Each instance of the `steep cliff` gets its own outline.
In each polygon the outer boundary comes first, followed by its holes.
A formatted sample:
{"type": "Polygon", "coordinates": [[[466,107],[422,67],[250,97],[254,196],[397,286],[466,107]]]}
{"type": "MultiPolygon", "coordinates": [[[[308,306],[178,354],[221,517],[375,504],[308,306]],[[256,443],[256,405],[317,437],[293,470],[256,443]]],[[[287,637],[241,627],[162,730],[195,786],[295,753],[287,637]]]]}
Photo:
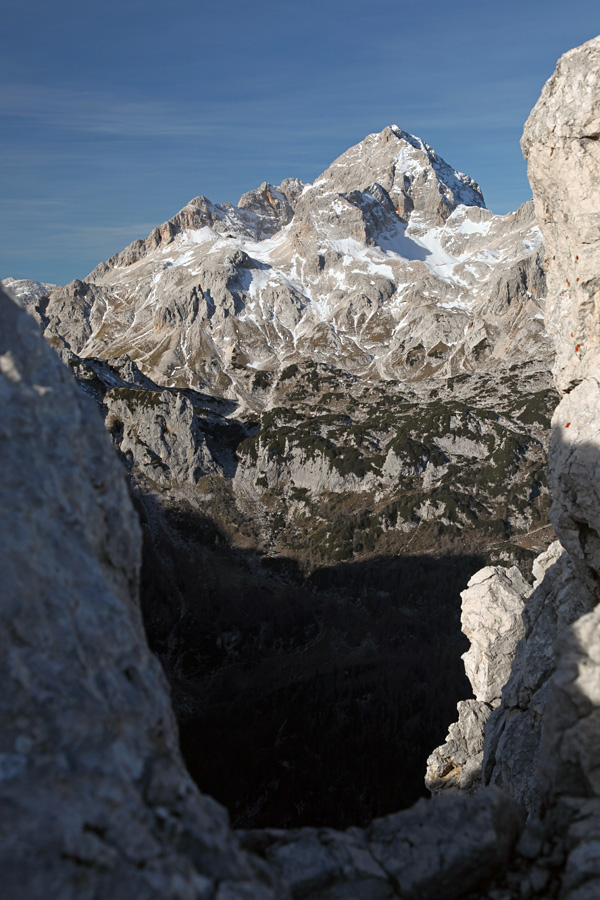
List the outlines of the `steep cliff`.
{"type": "Polygon", "coordinates": [[[540,683],[548,673],[546,706],[532,710],[535,694],[516,698],[509,689],[486,749],[487,780],[502,783],[503,759],[510,754],[510,743],[503,751],[500,734],[503,722],[529,716],[535,731],[541,732],[539,760],[530,773],[534,806],[545,820],[566,828],[567,861],[562,894],[578,898],[598,896],[600,889],[598,744],[600,705],[598,670],[600,612],[595,608],[600,598],[600,505],[598,476],[600,453],[598,423],[600,416],[600,329],[598,318],[600,303],[600,37],[564,55],[524,128],[523,145],[538,218],[546,243],[551,302],[549,321],[557,352],[556,383],[564,395],[553,417],[553,431],[548,462],[548,475],[553,495],[552,520],[566,554],[559,574],[550,569],[546,577],[552,578],[547,597],[521,648],[510,680],[517,681],[526,668],[534,669],[540,683]],[[556,634],[554,666],[550,670],[543,655],[534,663],[536,643],[553,638],[553,627],[556,634]]]}
{"type": "MultiPolygon", "coordinates": [[[[600,37],[562,56],[526,125],[522,142],[546,252],[548,286],[547,325],[556,346],[555,380],[562,397],[553,417],[547,473],[553,497],[551,518],[559,540],[534,562],[535,589],[521,592],[524,628],[500,702],[485,724],[483,781],[501,786],[531,812],[525,843],[532,858],[543,854],[542,847],[554,842],[543,890],[564,898],[586,900],[600,896],[600,786],[598,754],[600,727],[600,698],[598,668],[600,648],[600,503],[599,468],[600,370],[600,37]]],[[[490,586],[498,591],[505,576],[497,571],[490,586]]],[[[433,760],[439,765],[440,748],[433,760]]]]}

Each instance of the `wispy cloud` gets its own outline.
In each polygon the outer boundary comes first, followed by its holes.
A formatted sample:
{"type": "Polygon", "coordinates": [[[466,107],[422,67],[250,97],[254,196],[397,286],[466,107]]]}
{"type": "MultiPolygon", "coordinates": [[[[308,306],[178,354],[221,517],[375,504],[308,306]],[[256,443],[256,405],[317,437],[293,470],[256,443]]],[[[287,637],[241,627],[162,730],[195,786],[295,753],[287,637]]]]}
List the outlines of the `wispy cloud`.
{"type": "MultiPolygon", "coordinates": [[[[114,244],[115,249],[120,249],[135,239],[146,237],[158,223],[146,221],[123,223],[117,226],[111,225],[74,225],[70,223],[54,223],[53,228],[42,232],[37,232],[33,238],[36,250],[48,253],[59,250],[64,252],[65,248],[88,249],[92,250],[97,254],[103,250],[97,250],[114,244]]],[[[21,253],[25,255],[31,254],[31,243],[25,243],[13,250],[14,254],[21,253]]]]}
{"type": "Polygon", "coordinates": [[[124,99],[99,91],[67,89],[38,85],[12,84],[0,86],[0,115],[27,120],[43,127],[59,127],[78,132],[125,137],[169,136],[173,137],[208,136],[215,124],[199,121],[171,103],[142,99],[124,99]]]}
{"type": "Polygon", "coordinates": [[[28,197],[22,197],[6,198],[0,197],[0,210],[5,209],[14,210],[15,207],[21,210],[28,215],[32,209],[47,208],[54,208],[63,206],[63,203],[57,199],[40,199],[28,197]]]}
{"type": "Polygon", "coordinates": [[[137,238],[144,238],[157,223],[153,222],[137,221],[114,226],[110,225],[73,225],[69,223],[54,223],[52,227],[43,229],[37,228],[27,241],[13,242],[6,248],[4,237],[0,241],[0,277],[32,278],[55,283],[65,283],[76,277],[83,278],[103,259],[107,259],[137,238]]]}
{"type": "MultiPolygon", "coordinates": [[[[0,116],[41,128],[109,138],[142,140],[167,138],[176,139],[196,138],[200,142],[213,143],[229,131],[241,145],[249,141],[276,140],[279,145],[296,141],[304,134],[310,136],[310,142],[330,136],[354,119],[359,121],[381,109],[382,128],[390,116],[390,90],[381,91],[386,78],[383,71],[370,71],[348,92],[342,77],[333,78],[329,83],[314,85],[315,95],[307,94],[306,85],[290,85],[285,95],[272,96],[268,91],[248,96],[212,98],[188,93],[187,100],[161,100],[112,94],[108,92],[27,84],[0,84],[0,116]]],[[[405,87],[397,92],[396,111],[409,121],[399,124],[411,131],[415,121],[439,128],[448,126],[499,130],[515,122],[515,106],[524,95],[536,96],[537,84],[524,85],[523,80],[506,78],[493,84],[473,85],[434,84],[428,97],[422,80],[419,93],[405,87]]]]}

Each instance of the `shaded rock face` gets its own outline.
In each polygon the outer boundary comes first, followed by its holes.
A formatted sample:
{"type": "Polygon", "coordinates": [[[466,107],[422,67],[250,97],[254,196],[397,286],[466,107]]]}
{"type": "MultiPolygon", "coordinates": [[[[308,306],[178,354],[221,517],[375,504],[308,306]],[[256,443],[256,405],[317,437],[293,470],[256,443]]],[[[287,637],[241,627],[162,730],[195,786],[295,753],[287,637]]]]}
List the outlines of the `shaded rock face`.
{"type": "Polygon", "coordinates": [[[502,704],[492,715],[486,729],[485,746],[484,779],[502,787],[529,809],[539,812],[545,776],[540,774],[540,756],[544,713],[555,668],[554,646],[557,638],[565,629],[594,606],[594,595],[578,578],[570,559],[558,541],[534,563],[534,588],[523,610],[524,637],[518,645],[510,676],[502,694],[502,704]]]}
{"type": "Polygon", "coordinates": [[[240,836],[243,844],[263,857],[289,884],[294,897],[312,897],[324,900],[353,900],[358,897],[373,900],[437,900],[441,896],[454,900],[484,885],[505,866],[515,841],[522,829],[522,810],[503,793],[494,789],[486,789],[475,798],[439,797],[430,802],[421,800],[412,809],[373,821],[366,829],[353,828],[343,833],[328,829],[271,830],[242,832],[240,836]]]}
{"type": "Polygon", "coordinates": [[[40,336],[35,321],[0,293],[0,432],[1,436],[0,523],[3,562],[1,615],[2,703],[0,739],[0,864],[3,898],[63,898],[192,898],[220,896],[285,896],[257,863],[253,867],[229,833],[226,812],[213,801],[198,794],[181,761],[166,682],[159,664],[147,649],[137,599],[140,558],[140,529],[129,498],[122,471],[94,407],[40,336]]]}

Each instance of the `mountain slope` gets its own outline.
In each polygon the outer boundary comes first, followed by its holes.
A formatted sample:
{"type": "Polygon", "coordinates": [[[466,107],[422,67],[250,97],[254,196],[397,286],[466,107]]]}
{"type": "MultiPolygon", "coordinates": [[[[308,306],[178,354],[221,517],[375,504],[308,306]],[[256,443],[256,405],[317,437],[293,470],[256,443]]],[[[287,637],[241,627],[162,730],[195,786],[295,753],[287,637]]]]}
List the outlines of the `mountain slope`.
{"type": "Polygon", "coordinates": [[[265,406],[256,372],[273,371],[305,357],[361,375],[410,380],[488,369],[488,357],[498,362],[549,358],[543,327],[544,278],[539,233],[530,203],[505,217],[486,211],[480,188],[469,177],[456,172],[421,141],[393,126],[368,137],[336,160],[311,186],[290,178],[277,187],[266,184],[242,197],[239,206],[215,205],[202,197],[194,199],[172,219],[97,268],[87,278],[52,293],[43,314],[47,338],[79,355],[115,358],[127,352],[149,376],[167,386],[205,388],[257,408],[265,406]]]}

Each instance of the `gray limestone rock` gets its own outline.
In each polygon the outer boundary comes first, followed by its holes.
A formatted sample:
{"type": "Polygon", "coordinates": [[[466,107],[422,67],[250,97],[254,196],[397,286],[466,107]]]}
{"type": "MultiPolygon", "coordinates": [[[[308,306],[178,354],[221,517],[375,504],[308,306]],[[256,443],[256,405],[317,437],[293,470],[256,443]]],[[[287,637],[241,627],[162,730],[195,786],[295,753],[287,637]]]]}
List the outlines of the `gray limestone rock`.
{"type": "Polygon", "coordinates": [[[69,352],[77,354],[81,351],[94,331],[101,326],[108,304],[108,300],[104,292],[96,286],[79,280],[75,280],[64,287],[60,287],[50,294],[42,309],[35,315],[44,328],[45,336],[49,344],[55,348],[64,359],[68,358],[69,352]]]}
{"type": "Polygon", "coordinates": [[[585,571],[600,572],[600,481],[598,476],[600,464],[600,439],[598,433],[598,411],[600,407],[600,369],[588,376],[562,399],[553,417],[553,429],[549,451],[549,478],[553,499],[551,514],[556,532],[585,578],[585,571]]]}
{"type": "Polygon", "coordinates": [[[476,700],[468,700],[457,703],[458,721],[450,726],[445,743],[435,749],[428,759],[425,777],[425,784],[428,790],[434,794],[444,790],[472,793],[479,789],[482,783],[482,770],[485,725],[492,711],[491,705],[485,702],[476,700]]]}
{"type": "Polygon", "coordinates": [[[284,895],[263,866],[242,853],[229,830],[226,812],[209,798],[200,795],[187,774],[178,751],[176,729],[162,668],[147,648],[137,600],[141,534],[120,466],[95,408],[43,340],[33,319],[0,293],[0,537],[3,560],[0,643],[2,682],[0,745],[0,871],[4,899],[90,898],[174,898],[194,900],[219,896],[271,898],[284,895]]]}
{"type": "Polygon", "coordinates": [[[540,748],[546,705],[550,688],[550,679],[555,669],[554,643],[559,635],[594,606],[594,596],[578,577],[569,557],[557,540],[534,564],[534,589],[526,603],[523,613],[525,633],[516,650],[514,663],[499,706],[492,715],[486,729],[484,769],[485,781],[497,784],[530,809],[538,810],[540,806],[540,791],[545,787],[538,773],[540,748]]]}
{"type": "Polygon", "coordinates": [[[365,140],[339,157],[315,183],[315,187],[339,193],[348,193],[353,190],[365,191],[375,184],[389,196],[394,207],[399,207],[404,215],[417,208],[420,215],[441,226],[458,204],[483,207],[484,203],[481,189],[471,178],[455,171],[424,142],[393,125],[378,134],[369,135],[365,140]]]}
{"type": "Polygon", "coordinates": [[[502,689],[509,675],[516,646],[524,630],[521,618],[524,603],[531,589],[516,566],[509,569],[495,566],[482,569],[471,578],[466,589],[461,595],[462,600],[461,623],[463,631],[471,643],[471,647],[463,657],[466,672],[477,700],[489,703],[499,700],[502,689]]]}
{"type": "Polygon", "coordinates": [[[460,718],[450,728],[444,744],[434,750],[427,762],[425,783],[430,792],[451,791],[474,792],[481,786],[484,743],[484,730],[494,707],[498,705],[503,687],[509,677],[517,644],[524,631],[521,615],[530,588],[516,567],[507,568],[496,566],[483,568],[471,578],[465,591],[461,593],[462,603],[461,620],[462,630],[471,642],[470,648],[463,656],[465,671],[475,694],[475,700],[460,701],[457,707],[460,718]]]}
{"type": "Polygon", "coordinates": [[[552,681],[552,691],[548,706],[541,765],[543,799],[546,805],[558,796],[600,799],[600,758],[598,751],[600,736],[600,611],[594,610],[581,617],[569,628],[563,631],[557,643],[557,668],[552,681]]]}
{"type": "Polygon", "coordinates": [[[42,298],[47,297],[50,293],[58,288],[58,285],[50,283],[44,283],[27,279],[23,279],[6,278],[0,280],[0,287],[21,306],[27,309],[36,305],[42,298]]]}
{"type": "Polygon", "coordinates": [[[397,897],[406,900],[437,900],[442,896],[451,900],[477,888],[503,867],[522,829],[523,819],[520,809],[503,793],[494,789],[482,790],[476,797],[437,797],[430,801],[422,800],[411,809],[373,821],[367,829],[352,828],[345,832],[310,828],[288,831],[267,830],[242,833],[242,842],[248,849],[261,855],[289,884],[295,898],[311,897],[320,900],[350,900],[358,897],[373,900],[386,900],[397,897]]]}
{"type": "Polygon", "coordinates": [[[149,480],[160,484],[194,482],[208,472],[215,472],[219,470],[207,446],[205,437],[192,404],[186,397],[176,392],[118,387],[109,391],[103,398],[107,407],[106,426],[115,444],[127,461],[128,465],[143,473],[149,480]]]}
{"type": "Polygon", "coordinates": [[[555,377],[560,390],[568,390],[597,369],[600,344],[598,322],[600,287],[599,265],[600,245],[600,212],[597,200],[598,173],[600,169],[600,36],[570,51],[558,61],[555,72],[545,85],[539,100],[527,121],[522,140],[522,148],[528,163],[528,175],[532,188],[538,224],[543,231],[548,284],[548,328],[556,348],[555,377]]]}
{"type": "Polygon", "coordinates": [[[598,660],[600,656],[600,637],[598,613],[600,561],[597,421],[600,409],[598,386],[600,336],[598,313],[600,278],[598,176],[600,164],[600,37],[563,55],[526,124],[522,145],[527,160],[537,217],[544,236],[549,294],[545,321],[556,346],[555,380],[564,395],[554,416],[547,473],[554,497],[552,520],[563,547],[556,545],[536,565],[537,584],[524,612],[525,630],[499,709],[490,717],[485,736],[485,777],[505,788],[541,816],[559,844],[554,867],[567,860],[560,878],[562,900],[590,900],[600,894],[598,747],[600,743],[598,660]]]}
{"type": "Polygon", "coordinates": [[[238,208],[251,211],[256,215],[260,223],[256,230],[259,238],[272,234],[280,228],[286,225],[293,218],[295,201],[301,192],[304,185],[299,179],[287,179],[278,188],[265,182],[256,190],[243,194],[238,204],[238,208]]]}

